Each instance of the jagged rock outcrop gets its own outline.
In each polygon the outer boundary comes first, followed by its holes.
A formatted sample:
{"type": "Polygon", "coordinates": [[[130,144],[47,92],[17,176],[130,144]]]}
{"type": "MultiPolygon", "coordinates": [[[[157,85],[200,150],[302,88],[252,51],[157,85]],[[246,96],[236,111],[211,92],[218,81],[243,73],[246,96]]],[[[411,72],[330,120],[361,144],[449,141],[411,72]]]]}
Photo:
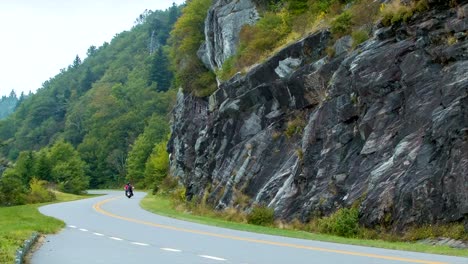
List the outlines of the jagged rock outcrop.
{"type": "Polygon", "coordinates": [[[205,42],[201,47],[198,53],[199,56],[208,69],[215,70],[223,65],[224,61],[235,54],[239,40],[239,34],[243,26],[247,24],[253,24],[258,20],[259,16],[254,3],[250,0],[240,0],[236,1],[220,0],[216,0],[209,10],[205,23],[205,42]]]}
{"type": "MultiPolygon", "coordinates": [[[[295,218],[305,221],[314,216],[330,214],[339,208],[359,203],[361,223],[370,226],[382,224],[401,228],[409,225],[427,223],[468,222],[468,43],[466,35],[468,17],[456,9],[434,10],[413,17],[408,24],[377,28],[372,38],[353,50],[332,58],[325,57],[324,50],[331,45],[329,31],[319,32],[287,47],[261,65],[256,66],[244,76],[237,76],[225,83],[209,98],[197,98],[179,93],[169,145],[172,173],[182,179],[187,189],[187,198],[200,197],[208,190],[210,201],[219,209],[234,205],[241,193],[248,195],[253,203],[261,203],[274,208],[277,217],[291,220],[295,218]]],[[[466,10],[466,5],[458,9],[466,10]]]]}

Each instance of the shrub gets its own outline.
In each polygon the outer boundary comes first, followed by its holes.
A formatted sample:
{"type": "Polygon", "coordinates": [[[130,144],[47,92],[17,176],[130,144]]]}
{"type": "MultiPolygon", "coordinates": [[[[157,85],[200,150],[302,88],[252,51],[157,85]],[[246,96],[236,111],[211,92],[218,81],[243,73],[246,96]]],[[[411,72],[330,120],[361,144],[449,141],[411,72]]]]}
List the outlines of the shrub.
{"type": "Polygon", "coordinates": [[[247,222],[250,224],[265,226],[269,226],[273,225],[274,221],[274,210],[265,206],[255,206],[252,210],[247,216],[247,222]]]}
{"type": "Polygon", "coordinates": [[[335,48],[332,46],[328,46],[326,49],[327,56],[330,58],[333,58],[335,56],[336,52],[335,48]]]}
{"type": "Polygon", "coordinates": [[[308,4],[307,1],[295,0],[289,0],[288,7],[288,11],[293,14],[295,15],[302,14],[306,12],[308,8],[308,4]]]}
{"type": "Polygon", "coordinates": [[[415,2],[417,3],[412,2],[411,4],[406,5],[401,2],[401,0],[396,0],[388,4],[382,4],[380,10],[383,17],[382,20],[383,25],[388,26],[395,23],[400,22],[405,22],[412,17],[415,12],[422,12],[428,9],[429,7],[427,0],[422,0],[415,2]]]}
{"type": "Polygon", "coordinates": [[[274,131],[271,136],[273,137],[271,138],[275,141],[277,140],[281,137],[281,133],[277,131],[274,131]]]}
{"type": "Polygon", "coordinates": [[[377,20],[379,12],[380,6],[380,1],[368,0],[358,0],[350,9],[352,16],[352,21],[353,25],[363,28],[367,30],[371,30],[375,21],[377,20]]]}
{"type": "Polygon", "coordinates": [[[166,150],[167,141],[163,141],[155,145],[152,152],[145,165],[145,174],[144,172],[145,180],[145,186],[153,186],[153,193],[155,193],[159,190],[160,186],[163,181],[167,176],[169,167],[169,156],[166,150]]]}
{"type": "Polygon", "coordinates": [[[294,119],[289,121],[288,120],[287,127],[285,133],[288,138],[290,138],[295,135],[298,134],[302,133],[305,127],[305,120],[301,117],[299,116],[294,119]]]}
{"type": "Polygon", "coordinates": [[[323,13],[320,15],[316,16],[312,16],[308,13],[305,13],[294,17],[292,17],[292,20],[291,25],[293,33],[299,34],[298,38],[308,33],[309,32],[316,31],[319,27],[319,26],[323,21],[323,20],[325,13],[323,13]]]}
{"type": "Polygon", "coordinates": [[[337,211],[333,214],[327,217],[318,220],[318,228],[320,232],[332,234],[340,236],[349,237],[353,237],[357,235],[359,231],[359,226],[358,222],[359,218],[359,213],[357,208],[342,208],[337,211]]]}
{"type": "Polygon", "coordinates": [[[192,85],[194,89],[194,95],[200,97],[205,97],[210,95],[218,88],[217,85],[215,75],[214,73],[210,71],[204,70],[197,74],[198,78],[193,79],[192,85]]]}
{"type": "Polygon", "coordinates": [[[13,169],[7,169],[3,174],[0,180],[0,204],[5,206],[20,205],[26,202],[25,195],[26,197],[26,189],[19,177],[13,169]]]}
{"type": "Polygon", "coordinates": [[[164,178],[160,186],[160,187],[159,191],[164,194],[168,194],[174,191],[178,187],[179,183],[176,177],[169,175],[168,176],[164,178]]]}
{"type": "Polygon", "coordinates": [[[76,194],[81,194],[88,188],[89,184],[89,177],[85,176],[77,176],[65,181],[58,184],[58,189],[63,192],[67,193],[76,194]]]}
{"type": "Polygon", "coordinates": [[[304,154],[302,149],[298,148],[297,150],[296,148],[296,153],[300,161],[303,161],[304,158],[304,154]]]}
{"type": "Polygon", "coordinates": [[[33,178],[30,182],[30,191],[26,198],[27,202],[30,203],[40,203],[54,201],[56,198],[54,193],[49,190],[48,190],[46,186],[47,182],[42,180],[38,180],[37,178],[33,178]]]}
{"type": "Polygon", "coordinates": [[[313,13],[328,12],[330,8],[334,5],[339,4],[340,1],[336,0],[318,0],[312,2],[310,8],[313,13]]]}
{"type": "Polygon", "coordinates": [[[453,223],[455,224],[437,225],[422,225],[424,226],[410,228],[406,233],[403,238],[403,240],[408,241],[414,241],[422,239],[431,238],[443,237],[455,239],[460,240],[468,240],[468,233],[466,233],[463,224],[459,223],[453,223]]]}
{"type": "Polygon", "coordinates": [[[349,34],[351,30],[352,24],[352,19],[353,17],[351,13],[347,11],[345,11],[334,19],[331,23],[331,31],[336,37],[340,37],[349,34]]]}
{"type": "Polygon", "coordinates": [[[391,23],[393,24],[399,22],[406,22],[413,14],[413,10],[409,9],[401,8],[398,12],[394,13],[393,18],[392,16],[391,23]]]}
{"type": "Polygon", "coordinates": [[[250,197],[241,191],[234,188],[234,193],[235,197],[233,203],[234,206],[239,208],[242,209],[246,208],[249,204],[250,200],[250,197]]]}
{"type": "Polygon", "coordinates": [[[417,2],[415,6],[415,10],[418,12],[423,12],[429,9],[429,4],[427,0],[421,0],[417,2]]]}
{"type": "Polygon", "coordinates": [[[291,27],[290,22],[291,18],[286,9],[283,9],[280,13],[266,12],[260,20],[254,25],[247,25],[243,27],[240,33],[240,43],[238,52],[239,56],[235,65],[239,69],[252,65],[279,46],[282,41],[291,31],[291,27]]]}
{"type": "Polygon", "coordinates": [[[171,197],[174,202],[177,203],[185,202],[186,200],[186,188],[183,186],[179,186],[175,188],[171,194],[171,197]]]}
{"type": "Polygon", "coordinates": [[[450,36],[448,37],[447,38],[447,45],[451,46],[457,43],[458,41],[454,36],[450,36]]]}
{"type": "Polygon", "coordinates": [[[227,208],[221,213],[221,217],[226,220],[229,221],[231,221],[243,223],[247,223],[247,216],[243,213],[238,210],[239,209],[231,208],[227,208]]]}
{"type": "Polygon", "coordinates": [[[353,43],[353,49],[357,47],[360,44],[364,42],[369,39],[369,35],[367,31],[363,30],[357,30],[359,31],[355,31],[352,33],[353,43]]]}
{"type": "Polygon", "coordinates": [[[236,73],[235,64],[235,60],[236,60],[234,56],[232,56],[230,57],[224,61],[224,63],[221,69],[218,70],[217,75],[220,80],[227,80],[236,73]]]}

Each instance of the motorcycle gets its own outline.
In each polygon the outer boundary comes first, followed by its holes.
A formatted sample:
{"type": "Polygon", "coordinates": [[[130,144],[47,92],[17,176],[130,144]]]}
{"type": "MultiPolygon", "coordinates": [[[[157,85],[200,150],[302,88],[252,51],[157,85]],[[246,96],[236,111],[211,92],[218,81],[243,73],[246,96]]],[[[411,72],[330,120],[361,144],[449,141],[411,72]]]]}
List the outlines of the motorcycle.
{"type": "Polygon", "coordinates": [[[129,190],[128,189],[125,193],[125,195],[129,198],[131,198],[133,195],[133,191],[129,190]]]}
{"type": "Polygon", "coordinates": [[[131,198],[133,195],[133,188],[131,187],[129,187],[125,189],[125,194],[127,198],[131,198]]]}

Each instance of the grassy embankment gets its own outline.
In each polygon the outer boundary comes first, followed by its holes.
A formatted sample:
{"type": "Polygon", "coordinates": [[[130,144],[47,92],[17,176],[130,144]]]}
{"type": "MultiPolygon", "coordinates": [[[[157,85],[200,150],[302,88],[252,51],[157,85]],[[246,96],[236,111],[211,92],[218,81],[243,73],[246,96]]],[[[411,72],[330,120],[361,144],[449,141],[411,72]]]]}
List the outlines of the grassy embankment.
{"type": "Polygon", "coordinates": [[[429,253],[468,257],[468,250],[457,249],[446,246],[434,246],[412,242],[391,242],[380,240],[376,240],[352,238],[348,238],[324,234],[319,234],[298,230],[294,230],[292,226],[284,226],[284,229],[280,228],[261,226],[224,220],[222,217],[213,212],[207,212],[203,215],[197,215],[191,213],[179,206],[175,206],[170,198],[160,195],[148,195],[142,200],[141,205],[143,208],[151,212],[166,216],[188,221],[232,229],[252,232],[296,238],[324,241],[337,243],[358,245],[372,247],[429,253]]]}
{"type": "MultiPolygon", "coordinates": [[[[48,203],[43,203],[41,204],[34,204],[6,207],[0,207],[0,263],[13,263],[14,261],[16,250],[23,245],[24,241],[30,237],[34,231],[45,234],[55,233],[65,226],[64,222],[41,214],[37,208],[48,203]]],[[[76,200],[90,197],[90,195],[82,196],[56,192],[57,202],[63,202],[76,200]]]]}

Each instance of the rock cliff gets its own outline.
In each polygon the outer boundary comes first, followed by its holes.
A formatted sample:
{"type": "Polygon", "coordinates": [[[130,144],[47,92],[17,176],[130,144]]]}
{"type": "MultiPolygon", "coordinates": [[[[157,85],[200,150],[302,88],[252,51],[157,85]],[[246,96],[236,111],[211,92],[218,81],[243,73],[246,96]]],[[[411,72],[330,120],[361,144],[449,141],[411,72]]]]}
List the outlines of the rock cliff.
{"type": "MultiPolygon", "coordinates": [[[[468,45],[466,34],[468,27],[468,5],[454,9],[436,9],[417,15],[407,24],[397,24],[390,27],[376,26],[373,31],[373,37],[353,50],[339,51],[334,58],[327,57],[324,50],[332,44],[329,31],[315,33],[287,47],[243,76],[238,75],[220,85],[218,90],[209,98],[198,98],[180,92],[174,112],[172,135],[168,148],[171,155],[171,170],[173,175],[179,177],[187,188],[187,198],[201,197],[205,192],[209,192],[209,201],[219,209],[236,205],[236,199],[243,194],[249,196],[252,204],[259,203],[274,208],[276,217],[290,220],[296,218],[305,221],[316,215],[327,215],[342,207],[358,203],[361,223],[367,226],[382,224],[399,228],[414,224],[460,222],[468,223],[468,45]]],[[[222,39],[207,45],[210,64],[219,66],[226,54],[232,54],[232,49],[217,56],[216,46],[228,47],[222,39]]],[[[222,29],[217,34],[207,29],[207,40],[222,33],[222,29]]],[[[206,28],[216,28],[224,25],[214,22],[206,28]]],[[[211,9],[208,21],[216,12],[211,9]]],[[[217,5],[230,5],[218,0],[217,5]]]]}
{"type": "Polygon", "coordinates": [[[200,48],[198,55],[208,69],[215,70],[221,67],[226,59],[234,55],[239,41],[239,34],[243,26],[247,24],[253,24],[258,20],[259,16],[255,6],[252,1],[248,0],[229,1],[227,0],[216,0],[209,10],[205,23],[205,42],[200,48]]]}

